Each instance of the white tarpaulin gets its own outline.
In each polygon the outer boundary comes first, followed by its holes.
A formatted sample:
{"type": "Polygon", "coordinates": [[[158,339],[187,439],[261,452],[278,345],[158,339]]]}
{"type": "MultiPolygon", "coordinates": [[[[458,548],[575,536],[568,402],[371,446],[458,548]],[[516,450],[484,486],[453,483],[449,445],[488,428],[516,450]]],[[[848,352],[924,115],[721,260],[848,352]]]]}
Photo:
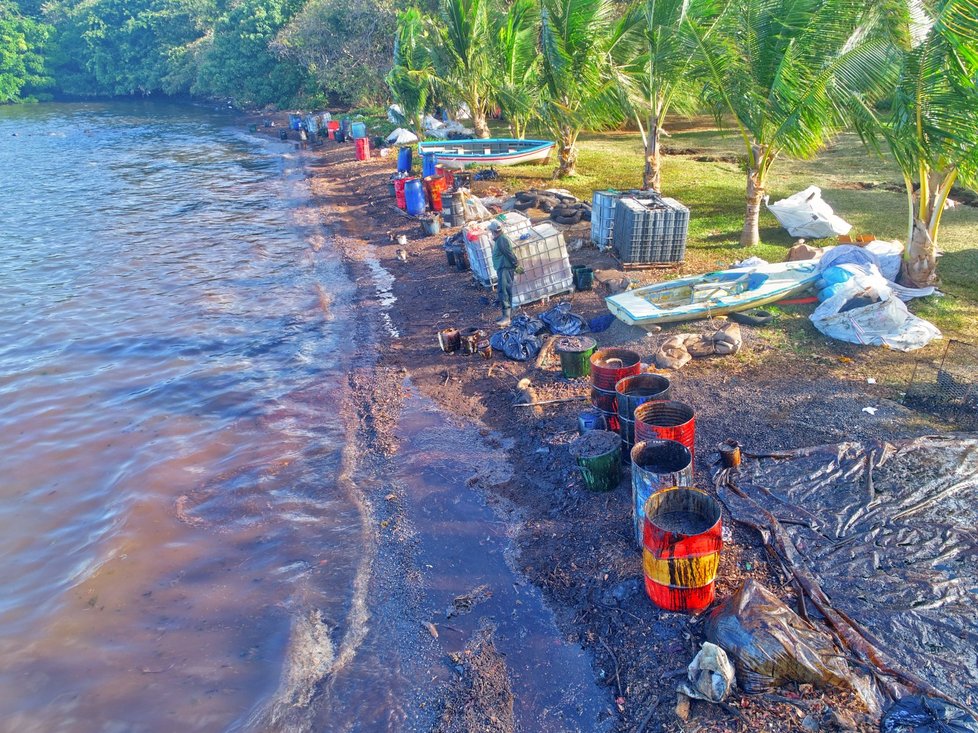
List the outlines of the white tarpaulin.
{"type": "Polygon", "coordinates": [[[397,128],[386,138],[386,142],[397,145],[401,145],[410,144],[418,141],[418,137],[413,133],[403,128],[397,128]]]}
{"type": "Polygon", "coordinates": [[[813,185],[802,191],[772,204],[766,204],[768,209],[791,236],[817,239],[848,234],[851,230],[852,226],[834,214],[833,210],[821,197],[821,189],[813,185]]]}

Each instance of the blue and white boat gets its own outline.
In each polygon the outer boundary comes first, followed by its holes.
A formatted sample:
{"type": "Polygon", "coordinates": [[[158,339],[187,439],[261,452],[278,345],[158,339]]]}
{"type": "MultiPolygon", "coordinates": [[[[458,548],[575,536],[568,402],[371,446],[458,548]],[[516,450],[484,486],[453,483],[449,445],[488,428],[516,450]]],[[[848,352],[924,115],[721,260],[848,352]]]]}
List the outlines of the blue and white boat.
{"type": "Polygon", "coordinates": [[[804,291],[815,283],[819,273],[817,264],[814,260],[766,264],[737,269],[719,271],[676,279],[643,287],[606,298],[607,307],[617,318],[630,325],[647,328],[657,324],[706,318],[744,310],[772,303],[804,291]]]}
{"type": "Polygon", "coordinates": [[[461,169],[471,165],[492,166],[507,166],[547,160],[554,146],[554,142],[550,141],[515,139],[465,139],[461,140],[429,141],[418,143],[419,153],[435,153],[438,164],[448,168],[461,169]]]}

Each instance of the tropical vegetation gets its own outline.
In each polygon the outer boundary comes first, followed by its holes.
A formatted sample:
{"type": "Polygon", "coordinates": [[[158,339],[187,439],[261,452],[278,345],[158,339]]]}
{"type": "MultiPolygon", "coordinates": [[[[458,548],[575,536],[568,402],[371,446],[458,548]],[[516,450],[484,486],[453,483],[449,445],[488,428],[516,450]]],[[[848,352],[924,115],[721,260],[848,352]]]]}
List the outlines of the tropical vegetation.
{"type": "Polygon", "coordinates": [[[708,111],[740,141],[746,192],[740,244],[753,247],[759,240],[759,216],[777,161],[816,157],[845,130],[856,130],[867,146],[895,163],[906,187],[908,256],[905,276],[918,285],[935,281],[938,236],[946,202],[955,186],[978,186],[978,0],[675,0],[267,0],[0,0],[0,103],[48,98],[52,95],[103,96],[189,95],[253,106],[385,106],[395,101],[406,124],[423,137],[426,114],[467,111],[476,136],[488,136],[490,117],[500,115],[513,136],[546,135],[557,142],[556,177],[577,175],[581,133],[630,125],[639,130],[644,148],[642,186],[659,190],[664,187],[662,145],[671,115],[708,111]]]}

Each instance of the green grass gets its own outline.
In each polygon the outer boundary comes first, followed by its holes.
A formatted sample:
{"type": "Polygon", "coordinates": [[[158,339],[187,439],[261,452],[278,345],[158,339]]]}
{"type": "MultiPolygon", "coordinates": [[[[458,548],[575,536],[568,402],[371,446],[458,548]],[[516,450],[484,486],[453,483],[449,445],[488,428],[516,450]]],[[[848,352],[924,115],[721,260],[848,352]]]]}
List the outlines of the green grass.
{"type": "MultiPolygon", "coordinates": [[[[760,225],[761,245],[747,249],[738,246],[744,213],[745,177],[740,160],[743,152],[741,140],[731,133],[719,131],[698,119],[676,122],[664,144],[666,151],[682,151],[665,155],[663,169],[663,192],[683,202],[691,211],[684,274],[708,271],[753,255],[780,262],[795,241],[763,207],[760,225]]],[[[907,240],[907,201],[905,193],[878,188],[879,184],[901,185],[902,179],[892,163],[866,150],[855,135],[842,135],[813,161],[779,160],[772,170],[768,193],[775,201],[816,183],[836,213],[853,225],[853,233],[871,233],[882,239],[907,240]]],[[[938,243],[943,255],[939,261],[939,274],[946,297],[913,301],[912,309],[941,328],[945,335],[978,342],[978,207],[960,206],[944,213],[938,243]]],[[[552,180],[553,164],[500,169],[502,183],[514,190],[559,186],[588,201],[593,190],[608,188],[635,188],[641,185],[643,154],[641,139],[637,133],[584,134],[579,144],[578,176],[560,181],[552,180]]],[[[810,242],[815,245],[837,243],[834,239],[810,242]]],[[[650,272],[649,278],[664,276],[650,272]]]]}

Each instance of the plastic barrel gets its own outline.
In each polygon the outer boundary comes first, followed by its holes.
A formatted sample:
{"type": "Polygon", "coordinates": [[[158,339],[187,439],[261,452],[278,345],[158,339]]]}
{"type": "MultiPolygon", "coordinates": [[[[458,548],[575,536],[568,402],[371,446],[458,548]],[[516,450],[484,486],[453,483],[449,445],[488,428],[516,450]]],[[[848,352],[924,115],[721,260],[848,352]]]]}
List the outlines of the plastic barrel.
{"type": "Polygon", "coordinates": [[[404,194],[407,213],[413,216],[417,216],[425,212],[425,200],[422,183],[418,178],[407,178],[404,187],[404,194]]]}
{"type": "Polygon", "coordinates": [[[367,138],[367,131],[366,124],[362,122],[353,122],[351,126],[351,137],[356,140],[367,138]]]}
{"type": "Polygon", "coordinates": [[[436,163],[437,157],[435,153],[425,152],[427,153],[422,153],[422,174],[425,178],[436,175],[436,163]]]}
{"type": "Polygon", "coordinates": [[[301,116],[294,114],[289,114],[289,127],[291,130],[298,131],[301,123],[301,116]]]}
{"type": "Polygon", "coordinates": [[[560,359],[562,375],[568,379],[590,376],[590,358],[596,348],[596,341],[589,337],[566,337],[558,340],[555,349],[560,359]]]}
{"type": "Polygon", "coordinates": [[[405,188],[408,180],[417,180],[404,177],[395,179],[394,180],[394,185],[396,205],[403,210],[406,209],[406,199],[405,188]]]}
{"type": "Polygon", "coordinates": [[[617,488],[620,482],[620,455],[621,445],[620,438],[615,432],[600,430],[594,430],[586,433],[575,440],[570,447],[571,455],[575,458],[580,469],[586,486],[590,491],[609,491],[617,488]],[[596,440],[607,442],[607,450],[596,455],[581,455],[583,447],[588,444],[584,441],[596,440]]]}
{"type": "Polygon", "coordinates": [[[690,451],[680,443],[670,440],[655,440],[639,442],[630,450],[632,465],[631,471],[633,502],[633,524],[637,543],[642,547],[643,529],[646,501],[659,489],[677,486],[691,486],[693,482],[692,459],[690,451]]]}
{"type": "Polygon", "coordinates": [[[634,421],[635,410],[644,403],[656,400],[669,400],[671,396],[671,382],[667,377],[657,374],[639,374],[623,378],[617,383],[615,389],[620,433],[624,443],[623,454],[630,451],[635,442],[634,421]]]}
{"type": "Polygon", "coordinates": [[[370,155],[370,146],[369,141],[366,137],[356,138],[356,160],[361,161],[369,160],[370,155]]]}
{"type": "Polygon", "coordinates": [[[591,379],[591,402],[593,406],[604,413],[612,430],[619,430],[619,423],[617,413],[617,394],[614,386],[625,377],[639,374],[641,370],[640,356],[635,352],[626,349],[606,348],[594,352],[590,357],[591,379]]]}
{"type": "Polygon", "coordinates": [[[346,132],[342,128],[334,131],[334,140],[340,143],[345,142],[346,138],[346,132]]]}
{"type": "Polygon", "coordinates": [[[708,608],[715,598],[715,583],[722,547],[722,518],[718,502],[704,491],[690,487],[673,487],[660,490],[651,496],[645,506],[645,519],[643,529],[643,564],[646,592],[655,605],[665,610],[698,613],[708,608]],[[695,518],[702,529],[696,532],[691,525],[679,526],[672,520],[680,512],[695,518]]]}
{"type": "Polygon", "coordinates": [[[686,446],[695,459],[695,412],[691,406],[677,401],[651,401],[639,406],[634,410],[634,430],[636,442],[663,439],[675,440],[686,446]]]}
{"type": "Polygon", "coordinates": [[[412,166],[412,148],[408,147],[403,147],[398,150],[397,169],[399,173],[410,173],[412,166]]]}

